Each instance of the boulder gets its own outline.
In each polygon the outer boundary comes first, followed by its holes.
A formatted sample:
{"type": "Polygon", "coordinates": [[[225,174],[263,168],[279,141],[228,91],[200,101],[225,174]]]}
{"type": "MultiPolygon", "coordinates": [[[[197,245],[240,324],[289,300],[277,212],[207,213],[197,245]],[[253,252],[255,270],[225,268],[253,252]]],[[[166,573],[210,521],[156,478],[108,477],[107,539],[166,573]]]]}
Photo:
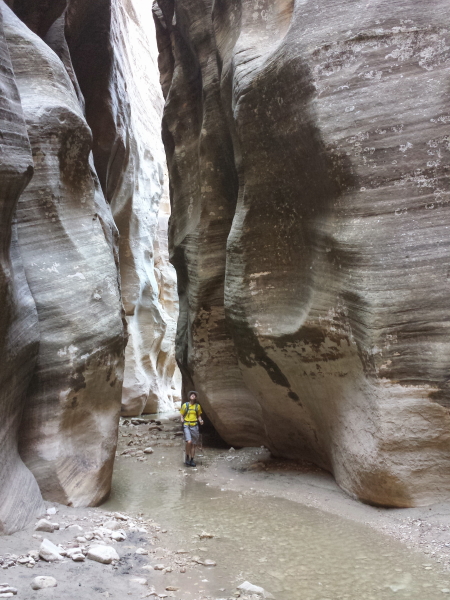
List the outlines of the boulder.
{"type": "Polygon", "coordinates": [[[50,576],[36,576],[31,583],[31,588],[34,590],[38,590],[48,588],[57,587],[57,581],[54,577],[50,576]]]}
{"type": "Polygon", "coordinates": [[[43,519],[39,520],[35,527],[35,531],[41,531],[45,532],[52,533],[56,530],[59,530],[59,524],[57,523],[52,523],[50,522],[46,519],[43,519]]]}
{"type": "Polygon", "coordinates": [[[117,552],[113,547],[104,545],[98,545],[90,547],[87,553],[87,558],[91,560],[105,564],[109,564],[113,561],[119,561],[119,556],[117,552]]]}
{"type": "Polygon", "coordinates": [[[52,562],[56,561],[63,560],[63,556],[60,554],[60,550],[57,546],[47,539],[44,539],[41,544],[39,551],[39,556],[44,560],[48,562],[52,562]]]}
{"type": "Polygon", "coordinates": [[[115,530],[117,531],[113,531],[110,538],[118,542],[124,541],[128,538],[127,537],[126,533],[122,530],[115,530]]]}

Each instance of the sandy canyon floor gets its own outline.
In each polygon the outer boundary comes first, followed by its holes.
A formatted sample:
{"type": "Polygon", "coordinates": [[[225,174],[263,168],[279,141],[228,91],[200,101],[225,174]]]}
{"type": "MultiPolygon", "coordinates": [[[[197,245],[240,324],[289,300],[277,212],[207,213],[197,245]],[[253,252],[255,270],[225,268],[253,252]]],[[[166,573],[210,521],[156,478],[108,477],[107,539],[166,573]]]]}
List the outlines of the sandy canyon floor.
{"type": "Polygon", "coordinates": [[[48,514],[41,516],[60,527],[52,532],[36,531],[35,526],[0,540],[0,597],[69,599],[114,598],[174,598],[180,600],[260,597],[236,589],[245,580],[268,590],[278,600],[336,600],[410,598],[421,600],[450,597],[450,503],[415,509],[382,509],[364,505],[352,499],[337,487],[331,475],[311,465],[273,459],[264,448],[234,450],[205,434],[196,469],[184,467],[179,422],[168,418],[122,420],[112,494],[103,508],[79,509],[47,503],[48,514]],[[106,564],[89,559],[91,549],[96,546],[114,547],[119,559],[106,564]],[[38,557],[43,538],[59,546],[62,560],[48,562],[38,557]],[[55,577],[57,587],[32,590],[33,581],[40,576],[55,577]],[[1,584],[14,588],[2,594],[1,584]],[[78,562],[69,558],[76,551],[78,562]]]}

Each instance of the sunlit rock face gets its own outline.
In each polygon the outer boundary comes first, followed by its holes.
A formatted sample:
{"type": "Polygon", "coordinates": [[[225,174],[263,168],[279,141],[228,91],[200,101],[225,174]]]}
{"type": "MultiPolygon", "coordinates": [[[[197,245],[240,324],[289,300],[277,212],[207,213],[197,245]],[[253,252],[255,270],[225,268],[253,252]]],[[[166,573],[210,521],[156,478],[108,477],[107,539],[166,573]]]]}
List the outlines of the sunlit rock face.
{"type": "Polygon", "coordinates": [[[161,120],[163,104],[156,61],[157,52],[151,4],[136,0],[117,2],[104,1],[93,3],[89,0],[70,0],[66,21],[66,34],[73,64],[86,104],[86,117],[93,133],[93,154],[102,187],[120,234],[119,251],[123,299],[128,326],[129,340],[126,351],[125,372],[122,402],[122,415],[135,415],[173,408],[173,377],[176,367],[174,351],[177,311],[175,272],[167,259],[158,255],[160,221],[169,218],[165,212],[159,213],[161,198],[168,193],[164,150],[161,139],[161,120]]]}
{"type": "Polygon", "coordinates": [[[179,307],[177,287],[176,271],[169,261],[168,238],[168,226],[170,215],[170,206],[168,190],[168,175],[165,171],[165,192],[161,200],[158,218],[158,226],[154,242],[155,254],[155,275],[159,292],[160,313],[164,323],[164,335],[158,343],[159,349],[155,366],[156,374],[152,388],[159,391],[159,399],[149,395],[144,411],[148,413],[153,412],[156,402],[160,410],[173,410],[175,403],[181,401],[181,374],[175,360],[175,342],[179,307]]]}
{"type": "Polygon", "coordinates": [[[18,454],[18,432],[26,395],[38,353],[38,320],[35,304],[26,280],[17,242],[17,232],[13,220],[18,198],[32,176],[33,164],[31,151],[17,87],[12,72],[12,67],[3,27],[3,19],[0,11],[0,128],[2,132],[0,147],[1,156],[0,169],[0,293],[1,300],[0,319],[0,477],[0,534],[9,533],[27,525],[43,505],[40,491],[32,474],[25,466],[18,454]]]}
{"type": "Polygon", "coordinates": [[[179,277],[180,305],[177,351],[186,384],[195,385],[216,428],[231,444],[266,444],[276,456],[308,458],[333,472],[339,484],[351,494],[369,503],[397,506],[422,505],[450,497],[450,419],[448,285],[450,262],[448,235],[450,229],[449,136],[450,35],[444,25],[450,17],[449,3],[439,0],[431,6],[412,0],[401,3],[340,1],[334,2],[303,0],[252,3],[239,0],[208,3],[201,0],[159,0],[155,10],[160,57],[161,81],[166,99],[163,129],[171,183],[171,256],[179,277]]]}
{"type": "Polygon", "coordinates": [[[64,66],[49,46],[3,5],[4,28],[33,156],[34,175],[19,199],[17,210],[18,240],[27,280],[36,305],[39,322],[40,341],[38,359],[28,391],[20,434],[20,453],[33,473],[45,498],[72,505],[97,505],[109,492],[115,449],[123,373],[124,330],[118,277],[112,246],[108,242],[115,227],[90,165],[91,134],[64,66]]]}

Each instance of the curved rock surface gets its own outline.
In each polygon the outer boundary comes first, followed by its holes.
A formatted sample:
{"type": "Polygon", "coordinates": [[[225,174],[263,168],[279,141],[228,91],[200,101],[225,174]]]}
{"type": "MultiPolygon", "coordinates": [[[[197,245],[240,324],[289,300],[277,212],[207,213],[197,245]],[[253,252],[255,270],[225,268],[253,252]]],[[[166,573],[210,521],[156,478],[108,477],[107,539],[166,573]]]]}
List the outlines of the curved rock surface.
{"type": "Polygon", "coordinates": [[[26,280],[17,242],[17,233],[13,218],[19,196],[31,178],[33,171],[33,160],[17,87],[13,75],[9,52],[4,33],[2,15],[0,11],[0,129],[2,133],[0,145],[0,245],[0,296],[1,300],[0,321],[0,411],[0,534],[9,533],[26,526],[43,507],[41,495],[35,480],[18,455],[18,432],[25,402],[26,391],[31,379],[37,356],[39,335],[36,307],[26,280]]]}
{"type": "Polygon", "coordinates": [[[160,200],[167,197],[164,150],[159,136],[163,102],[157,78],[156,55],[151,9],[134,0],[94,2],[81,0],[0,0],[0,190],[0,305],[0,411],[0,533],[11,532],[26,525],[42,508],[42,498],[77,506],[98,504],[109,494],[122,398],[127,319],[132,339],[127,352],[127,381],[124,405],[130,404],[132,413],[172,407],[177,396],[176,367],[173,346],[178,308],[175,290],[175,271],[168,261],[164,232],[168,218],[168,202],[159,213],[160,200]],[[125,316],[119,278],[123,281],[125,316]]]}
{"type": "MultiPolygon", "coordinates": [[[[106,1],[94,3],[89,0],[70,0],[67,14],[66,33],[75,72],[86,102],[86,116],[93,133],[93,154],[102,187],[120,234],[119,251],[123,299],[130,336],[126,351],[122,414],[129,415],[173,409],[172,386],[176,366],[174,350],[177,312],[175,273],[169,262],[158,257],[154,242],[159,234],[159,208],[162,196],[167,195],[168,182],[165,173],[165,155],[160,133],[163,100],[158,80],[157,53],[151,5],[135,0],[113,3],[106,1]]],[[[168,220],[163,211],[160,218],[168,220]]]]}
{"type": "Polygon", "coordinates": [[[102,194],[96,187],[90,164],[91,134],[83,116],[71,82],[61,62],[51,49],[8,9],[3,8],[4,26],[34,159],[34,176],[20,198],[17,211],[19,245],[27,278],[38,312],[40,335],[40,346],[37,364],[29,390],[20,435],[21,456],[34,474],[45,497],[50,500],[77,505],[96,505],[109,493],[115,449],[123,372],[124,331],[121,315],[122,310],[117,272],[112,249],[108,244],[104,231],[114,227],[111,217],[104,222],[106,208],[102,194]]]}
{"type": "Polygon", "coordinates": [[[199,388],[206,411],[223,437],[235,445],[265,444],[277,456],[308,458],[333,472],[342,488],[368,503],[395,506],[422,505],[450,497],[450,406],[449,365],[450,335],[447,304],[450,257],[447,238],[450,220],[448,84],[450,80],[450,37],[445,24],[450,15],[449,3],[439,0],[430,6],[411,0],[402,3],[372,2],[292,0],[253,3],[234,0],[210,3],[199,0],[159,0],[155,10],[160,58],[161,81],[166,99],[163,130],[171,183],[171,254],[179,279],[180,305],[177,352],[186,385],[199,388]]]}

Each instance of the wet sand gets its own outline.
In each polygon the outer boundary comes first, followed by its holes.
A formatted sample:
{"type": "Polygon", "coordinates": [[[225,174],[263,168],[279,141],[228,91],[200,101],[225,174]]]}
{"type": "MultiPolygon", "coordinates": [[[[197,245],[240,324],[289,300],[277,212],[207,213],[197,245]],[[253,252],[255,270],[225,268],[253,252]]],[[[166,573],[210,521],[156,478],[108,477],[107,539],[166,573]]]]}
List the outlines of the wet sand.
{"type": "Polygon", "coordinates": [[[53,533],[34,532],[34,528],[0,539],[0,562],[15,562],[13,566],[1,570],[0,583],[8,583],[18,589],[17,599],[33,600],[40,597],[68,599],[169,597],[184,600],[235,598],[237,585],[246,579],[269,590],[279,600],[387,599],[400,597],[428,600],[449,596],[450,536],[450,504],[414,509],[382,509],[364,505],[348,497],[335,483],[330,475],[310,464],[276,460],[263,448],[235,450],[216,443],[212,437],[199,456],[197,469],[184,467],[179,425],[166,419],[159,425],[146,419],[142,423],[125,420],[121,425],[113,490],[110,500],[99,509],[76,509],[46,503],[59,511],[47,519],[60,523],[60,530],[53,533]],[[78,544],[85,552],[97,539],[79,543],[76,538],[99,530],[104,542],[117,550],[121,560],[108,566],[87,559],[79,564],[67,558],[57,564],[38,561],[32,567],[18,564],[17,558],[39,549],[40,537],[46,537],[65,549],[78,544]],[[124,542],[112,542],[102,526],[109,521],[118,521],[128,537],[124,542]],[[56,588],[33,591],[29,585],[37,575],[53,575],[59,583],[56,588]],[[116,511],[126,512],[127,522],[114,518],[116,511]],[[144,453],[151,446],[153,453],[144,453]]]}
{"type": "Polygon", "coordinates": [[[424,507],[399,509],[382,508],[366,505],[352,498],[339,488],[331,475],[309,463],[304,463],[274,459],[267,450],[251,448],[225,453],[216,458],[209,468],[197,476],[199,480],[235,491],[250,490],[255,494],[283,498],[367,525],[404,543],[408,549],[415,549],[433,558],[446,568],[450,569],[450,502],[424,507]]]}

